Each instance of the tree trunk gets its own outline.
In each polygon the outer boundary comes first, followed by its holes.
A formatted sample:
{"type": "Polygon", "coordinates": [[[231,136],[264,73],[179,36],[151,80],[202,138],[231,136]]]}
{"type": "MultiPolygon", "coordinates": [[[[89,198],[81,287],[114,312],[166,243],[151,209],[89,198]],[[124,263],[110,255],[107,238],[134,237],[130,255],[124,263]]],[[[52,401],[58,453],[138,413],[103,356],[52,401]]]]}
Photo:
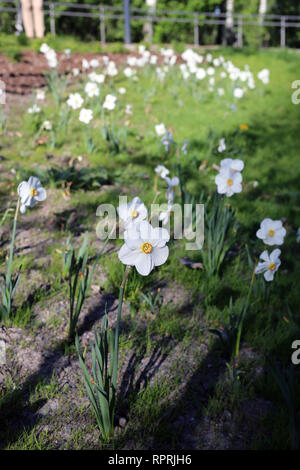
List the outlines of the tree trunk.
{"type": "MultiPolygon", "coordinates": [[[[153,34],[153,30],[152,21],[148,21],[144,23],[143,27],[144,41],[147,43],[151,44],[152,42],[153,34]]],[[[146,0],[146,5],[150,14],[154,14],[155,13],[157,0],[146,0]]]]}
{"type": "Polygon", "coordinates": [[[262,24],[264,20],[264,15],[266,14],[267,10],[267,0],[260,0],[259,7],[259,23],[262,24]]]}
{"type": "Polygon", "coordinates": [[[223,42],[226,45],[231,45],[235,42],[234,23],[233,17],[234,5],[234,0],[226,0],[226,11],[225,26],[223,42]]]}

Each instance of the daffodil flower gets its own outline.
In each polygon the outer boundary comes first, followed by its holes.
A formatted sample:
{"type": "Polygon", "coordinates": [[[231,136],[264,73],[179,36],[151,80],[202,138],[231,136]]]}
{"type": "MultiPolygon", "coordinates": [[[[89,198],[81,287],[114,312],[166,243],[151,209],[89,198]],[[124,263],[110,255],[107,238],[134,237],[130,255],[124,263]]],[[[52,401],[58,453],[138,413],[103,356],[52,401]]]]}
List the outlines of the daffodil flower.
{"type": "Polygon", "coordinates": [[[155,130],[158,136],[162,136],[166,133],[166,129],[164,124],[162,122],[161,124],[155,125],[155,130]]]}
{"type": "Polygon", "coordinates": [[[125,222],[125,226],[127,227],[131,224],[135,224],[139,223],[144,220],[148,217],[148,211],[146,207],[142,201],[139,197],[135,197],[130,203],[126,203],[120,204],[117,209],[120,218],[125,222]]]}
{"type": "Polygon", "coordinates": [[[264,243],[271,246],[274,245],[282,245],[286,234],[286,230],[283,226],[281,220],[274,220],[267,218],[262,221],[259,229],[256,234],[258,238],[262,239],[264,243]]]}
{"type": "Polygon", "coordinates": [[[169,250],[166,244],[169,240],[169,234],[166,229],[157,227],[153,228],[150,223],[146,221],[142,221],[139,225],[131,225],[125,233],[124,238],[125,242],[119,251],[118,256],[121,262],[126,265],[135,266],[140,275],[147,276],[152,271],[155,266],[159,266],[165,263],[169,254],[169,250]]]}
{"type": "Polygon", "coordinates": [[[263,262],[259,262],[255,270],[255,274],[265,273],[264,274],[264,276],[265,280],[269,282],[273,280],[275,272],[277,271],[281,263],[279,257],[281,253],[281,249],[276,249],[271,252],[270,256],[267,250],[266,250],[261,253],[260,258],[263,262]]]}
{"type": "Polygon", "coordinates": [[[226,149],[225,138],[221,138],[219,141],[218,152],[221,153],[225,151],[226,149]]]}
{"type": "Polygon", "coordinates": [[[105,98],[105,100],[103,104],[103,108],[109,110],[113,110],[115,108],[116,104],[116,99],[117,99],[114,95],[108,94],[105,98]]]}
{"type": "Polygon", "coordinates": [[[172,178],[166,177],[165,179],[168,185],[167,194],[167,198],[168,202],[172,202],[174,199],[174,195],[176,187],[179,185],[179,179],[178,177],[174,177],[172,178]]]}
{"type": "Polygon", "coordinates": [[[234,159],[226,158],[228,159],[223,159],[220,164],[221,170],[229,168],[232,172],[233,173],[242,171],[244,167],[244,163],[242,160],[238,159],[234,159]]]}
{"type": "Polygon", "coordinates": [[[74,109],[74,110],[80,108],[82,105],[84,100],[83,99],[79,93],[71,93],[67,101],[67,105],[74,109]]]}
{"type": "Polygon", "coordinates": [[[46,198],[46,190],[42,187],[40,182],[38,178],[31,176],[28,181],[29,182],[24,181],[19,184],[17,191],[19,196],[21,200],[20,212],[25,213],[27,207],[33,208],[38,202],[43,202],[46,198]]]}
{"type": "Polygon", "coordinates": [[[93,111],[89,109],[82,108],[80,112],[79,119],[79,121],[84,122],[82,123],[88,124],[93,118],[93,111]]]}
{"type": "Polygon", "coordinates": [[[241,184],[242,180],[242,176],[240,172],[232,172],[229,167],[225,169],[221,169],[219,173],[215,176],[215,182],[217,185],[217,190],[219,194],[225,194],[229,197],[236,193],[240,193],[242,190],[242,186],[241,184]]]}

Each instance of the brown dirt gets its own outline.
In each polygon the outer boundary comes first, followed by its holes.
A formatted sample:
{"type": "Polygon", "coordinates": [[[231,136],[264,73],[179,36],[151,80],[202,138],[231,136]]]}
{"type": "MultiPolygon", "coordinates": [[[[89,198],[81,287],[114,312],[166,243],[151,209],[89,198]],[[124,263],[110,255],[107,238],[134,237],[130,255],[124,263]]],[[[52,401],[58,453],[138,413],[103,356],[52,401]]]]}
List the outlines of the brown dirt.
{"type": "MultiPolygon", "coordinates": [[[[20,62],[14,62],[8,57],[4,55],[0,55],[0,79],[4,81],[7,93],[22,94],[30,94],[33,90],[45,86],[46,84],[44,73],[49,71],[49,67],[46,59],[43,54],[32,51],[26,51],[21,54],[20,62]]],[[[71,73],[73,68],[77,68],[82,72],[82,59],[84,58],[89,61],[97,58],[102,66],[102,57],[105,55],[115,62],[117,66],[124,65],[128,56],[126,53],[106,53],[102,54],[86,53],[73,53],[68,59],[63,53],[57,53],[59,64],[59,74],[67,74],[73,77],[71,73]]],[[[130,56],[137,56],[137,54],[131,53],[130,56]]],[[[163,59],[159,58],[159,62],[163,59]]]]}

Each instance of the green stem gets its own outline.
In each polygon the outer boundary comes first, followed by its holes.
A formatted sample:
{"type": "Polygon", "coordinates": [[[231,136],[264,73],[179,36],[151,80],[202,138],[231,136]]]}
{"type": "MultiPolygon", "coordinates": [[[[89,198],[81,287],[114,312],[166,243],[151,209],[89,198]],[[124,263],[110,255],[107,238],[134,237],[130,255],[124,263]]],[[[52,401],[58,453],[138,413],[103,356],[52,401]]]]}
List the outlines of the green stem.
{"type": "Polygon", "coordinates": [[[10,252],[9,256],[7,273],[6,278],[6,284],[7,286],[11,279],[12,264],[13,260],[14,249],[16,233],[16,228],[17,220],[20,204],[20,199],[18,199],[15,213],[13,227],[12,238],[10,248],[10,252]]]}
{"type": "Polygon", "coordinates": [[[248,293],[245,304],[241,313],[241,317],[237,336],[236,345],[235,357],[237,358],[239,355],[239,351],[241,336],[243,325],[244,320],[247,309],[248,310],[250,299],[252,292],[254,281],[256,266],[255,266],[253,271],[249,288],[248,293]]]}
{"type": "Polygon", "coordinates": [[[130,266],[126,266],[126,267],[123,278],[120,288],[119,297],[119,303],[118,307],[117,320],[115,334],[115,340],[114,355],[113,362],[114,360],[113,369],[112,383],[115,390],[116,390],[117,380],[118,365],[119,345],[119,329],[122,310],[123,298],[126,282],[130,270],[130,266]]]}

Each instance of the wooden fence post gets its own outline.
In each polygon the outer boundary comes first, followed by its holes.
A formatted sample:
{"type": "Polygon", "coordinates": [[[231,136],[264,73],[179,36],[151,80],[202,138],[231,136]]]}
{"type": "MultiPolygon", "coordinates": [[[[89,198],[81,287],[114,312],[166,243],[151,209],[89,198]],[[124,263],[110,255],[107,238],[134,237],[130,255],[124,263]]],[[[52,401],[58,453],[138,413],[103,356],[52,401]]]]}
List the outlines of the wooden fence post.
{"type": "Polygon", "coordinates": [[[51,35],[55,36],[56,35],[55,18],[54,5],[52,2],[50,5],[50,31],[51,35]]]}
{"type": "Polygon", "coordinates": [[[237,46],[240,48],[244,47],[243,46],[243,21],[241,17],[239,17],[238,20],[238,25],[237,42],[237,46]]]}
{"type": "Polygon", "coordinates": [[[285,16],[281,16],[281,19],[280,24],[281,24],[280,29],[280,43],[281,47],[285,48],[286,44],[286,27],[285,23],[286,21],[285,16]]]}
{"type": "Polygon", "coordinates": [[[106,41],[105,21],[105,10],[103,6],[101,6],[100,8],[99,6],[100,14],[100,39],[101,45],[105,45],[106,41]]]}
{"type": "Polygon", "coordinates": [[[195,13],[194,14],[194,44],[195,46],[199,46],[199,16],[197,12],[195,13]]]}

